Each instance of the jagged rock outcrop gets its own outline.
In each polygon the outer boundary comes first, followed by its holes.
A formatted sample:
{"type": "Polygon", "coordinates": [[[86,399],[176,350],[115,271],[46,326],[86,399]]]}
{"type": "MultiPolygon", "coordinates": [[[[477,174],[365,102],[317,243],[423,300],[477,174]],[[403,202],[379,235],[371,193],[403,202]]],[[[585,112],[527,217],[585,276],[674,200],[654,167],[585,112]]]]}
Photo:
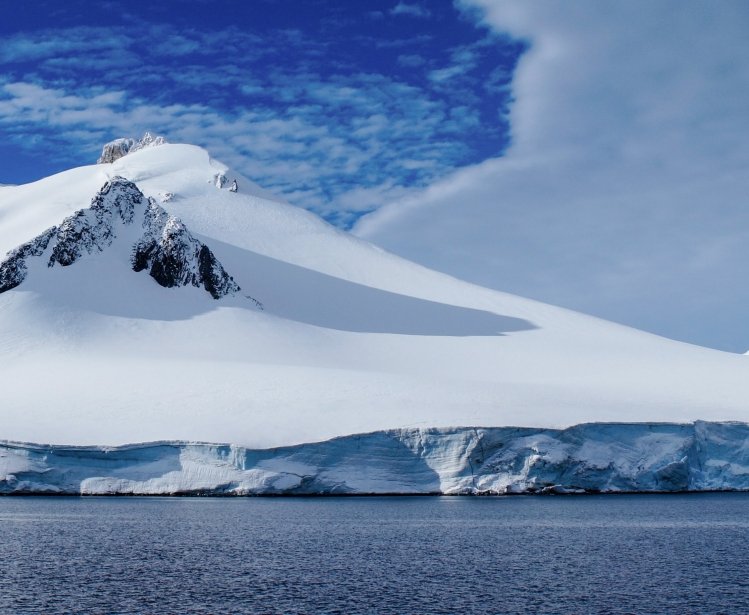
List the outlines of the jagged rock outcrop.
{"type": "Polygon", "coordinates": [[[126,138],[118,138],[104,145],[102,152],[96,164],[102,164],[111,163],[128,154],[135,142],[134,139],[126,138]]]}
{"type": "Polygon", "coordinates": [[[168,142],[165,137],[158,135],[154,136],[149,132],[145,132],[142,138],[134,143],[130,150],[130,153],[149,147],[159,146],[168,142]]]}
{"type": "Polygon", "coordinates": [[[57,230],[53,249],[48,263],[50,267],[57,263],[63,266],[70,266],[85,253],[91,254],[96,251],[101,252],[112,243],[115,235],[114,222],[118,220],[125,224],[131,224],[134,218],[136,205],[144,206],[146,199],[136,185],[121,177],[115,177],[104,185],[100,191],[95,195],[89,208],[80,210],[63,220],[57,230]]]}
{"type": "Polygon", "coordinates": [[[51,227],[32,240],[8,252],[6,259],[0,263],[0,294],[21,284],[26,277],[28,270],[26,264],[26,259],[30,257],[38,257],[42,255],[47,248],[50,241],[57,231],[57,227],[51,227]]]}
{"type": "Polygon", "coordinates": [[[150,274],[161,286],[168,287],[190,285],[202,287],[216,299],[236,292],[241,289],[228,274],[207,246],[194,238],[181,221],[171,216],[152,200],[145,213],[144,222],[145,235],[135,246],[132,258],[133,269],[137,272],[148,268],[150,274]]]}
{"type": "Polygon", "coordinates": [[[104,251],[117,238],[118,226],[132,226],[136,220],[142,220],[143,234],[133,247],[130,265],[135,272],[146,270],[160,286],[171,287],[190,285],[203,288],[215,299],[238,292],[240,288],[207,246],[195,238],[181,221],[167,212],[152,199],[145,197],[135,184],[122,177],[114,177],[93,197],[90,207],[78,211],[64,219],[60,225],[49,229],[30,241],[9,252],[5,260],[0,263],[0,293],[16,287],[24,281],[28,273],[27,258],[40,258],[49,253],[47,267],[70,266],[84,256],[104,251]]]}
{"type": "Polygon", "coordinates": [[[146,148],[161,145],[167,142],[163,136],[153,136],[150,132],[146,132],[142,138],[138,140],[130,138],[122,138],[116,139],[104,145],[101,155],[97,161],[97,164],[111,163],[128,154],[146,148]]]}

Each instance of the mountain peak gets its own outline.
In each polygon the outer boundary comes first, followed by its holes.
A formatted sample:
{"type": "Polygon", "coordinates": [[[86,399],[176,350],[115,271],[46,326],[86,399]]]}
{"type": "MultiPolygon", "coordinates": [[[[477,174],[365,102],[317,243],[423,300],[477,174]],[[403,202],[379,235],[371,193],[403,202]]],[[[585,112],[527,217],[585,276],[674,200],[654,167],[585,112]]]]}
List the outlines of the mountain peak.
{"type": "Polygon", "coordinates": [[[54,226],[8,253],[6,259],[0,263],[0,294],[16,287],[26,279],[28,272],[27,259],[42,256],[49,252],[47,267],[72,265],[84,256],[102,252],[118,238],[121,227],[134,227],[139,221],[143,232],[133,246],[130,266],[135,273],[146,270],[157,283],[163,287],[194,286],[203,288],[215,299],[236,293],[240,288],[207,246],[192,235],[182,221],[167,212],[151,198],[146,198],[134,183],[122,177],[114,176],[93,197],[90,207],[78,210],[63,220],[58,226],[54,226]]]}
{"type": "Polygon", "coordinates": [[[158,146],[167,143],[166,139],[162,136],[155,136],[147,131],[142,138],[138,140],[131,138],[118,138],[104,145],[101,155],[97,161],[97,164],[104,164],[111,163],[128,154],[149,147],[158,146]]]}

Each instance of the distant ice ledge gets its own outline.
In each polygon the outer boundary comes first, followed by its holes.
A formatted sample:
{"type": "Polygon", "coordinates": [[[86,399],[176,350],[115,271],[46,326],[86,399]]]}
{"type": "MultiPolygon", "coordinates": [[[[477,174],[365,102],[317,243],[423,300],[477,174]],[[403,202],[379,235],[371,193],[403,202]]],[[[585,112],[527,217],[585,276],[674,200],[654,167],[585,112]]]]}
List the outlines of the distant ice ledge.
{"type": "Polygon", "coordinates": [[[162,136],[153,136],[150,132],[146,132],[142,138],[138,140],[130,138],[122,138],[116,139],[104,145],[101,155],[97,161],[97,164],[102,164],[111,163],[128,154],[148,147],[158,146],[167,143],[166,139],[162,136]]]}
{"type": "Polygon", "coordinates": [[[162,442],[113,447],[41,445],[0,441],[0,494],[44,493],[48,494],[223,495],[498,494],[650,492],[749,490],[749,425],[742,423],[697,422],[690,424],[642,424],[604,423],[582,424],[562,430],[506,427],[496,428],[400,429],[342,437],[319,443],[260,450],[225,444],[162,442]]]}

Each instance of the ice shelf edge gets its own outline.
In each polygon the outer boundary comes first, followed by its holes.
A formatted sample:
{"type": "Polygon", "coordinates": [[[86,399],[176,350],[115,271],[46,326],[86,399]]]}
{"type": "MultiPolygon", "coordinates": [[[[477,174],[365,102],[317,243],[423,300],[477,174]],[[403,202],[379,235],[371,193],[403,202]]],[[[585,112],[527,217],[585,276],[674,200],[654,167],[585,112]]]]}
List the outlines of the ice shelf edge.
{"type": "Polygon", "coordinates": [[[408,428],[339,437],[328,441],[271,449],[251,449],[236,445],[170,441],[111,447],[43,445],[0,440],[0,494],[141,495],[311,495],[425,494],[470,495],[553,493],[672,492],[734,490],[749,490],[749,425],[743,422],[699,422],[684,424],[662,423],[588,423],[561,430],[513,427],[408,428]]]}

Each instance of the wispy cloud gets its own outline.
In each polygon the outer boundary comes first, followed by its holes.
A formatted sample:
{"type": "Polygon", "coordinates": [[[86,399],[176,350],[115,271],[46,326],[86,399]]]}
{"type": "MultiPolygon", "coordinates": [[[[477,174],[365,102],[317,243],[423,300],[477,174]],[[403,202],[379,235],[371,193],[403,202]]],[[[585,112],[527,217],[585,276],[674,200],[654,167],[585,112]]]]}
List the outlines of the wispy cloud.
{"type": "Polygon", "coordinates": [[[431,16],[431,11],[421,4],[404,2],[405,1],[400,0],[397,5],[390,10],[390,15],[403,15],[420,18],[427,18],[431,16]]]}
{"type": "MultiPolygon", "coordinates": [[[[431,34],[417,33],[411,38],[373,39],[382,46],[378,58],[390,57],[387,73],[379,66],[361,66],[337,50],[335,39],[312,38],[294,27],[258,34],[231,26],[221,31],[178,30],[169,25],[140,23],[137,33],[127,26],[83,27],[27,32],[5,38],[0,49],[0,67],[7,73],[0,85],[0,129],[8,139],[29,147],[33,135],[36,150],[46,142],[58,157],[81,147],[93,159],[103,140],[150,130],[163,133],[174,141],[189,141],[205,146],[215,155],[263,185],[347,228],[361,215],[428,183],[480,154],[467,142],[495,139],[497,150],[502,147],[502,125],[480,125],[497,117],[474,107],[481,97],[443,87],[440,71],[473,70],[472,60],[457,48],[440,50],[447,68],[424,56],[433,43],[431,34]]],[[[399,3],[393,11],[424,17],[422,5],[399,3]]],[[[367,50],[376,44],[361,35],[353,44],[367,50]]]]}
{"type": "MultiPolygon", "coordinates": [[[[384,77],[364,75],[346,85],[334,82],[311,83],[306,76],[301,82],[284,85],[287,99],[310,102],[287,107],[283,116],[272,109],[259,107],[253,111],[220,112],[204,104],[153,104],[119,91],[104,92],[97,88],[78,89],[76,93],[26,82],[7,83],[0,87],[0,124],[21,139],[42,127],[83,141],[85,147],[95,150],[104,138],[156,129],[173,140],[199,143],[268,187],[295,198],[309,190],[319,192],[314,199],[309,192],[302,204],[346,226],[364,210],[369,211],[387,201],[361,203],[361,194],[378,194],[383,200],[406,192],[392,188],[400,180],[412,186],[423,186],[434,173],[458,163],[463,152],[457,147],[450,151],[439,150],[438,136],[459,133],[473,124],[472,119],[420,96],[418,89],[389,81],[384,77]],[[340,109],[339,123],[320,123],[319,116],[340,109]],[[423,134],[432,134],[437,142],[425,147],[423,134]],[[405,166],[400,162],[405,156],[410,162],[405,166]]],[[[280,85],[270,89],[278,93],[280,85]]]]}
{"type": "Polygon", "coordinates": [[[416,54],[403,54],[398,56],[397,60],[399,65],[406,67],[418,67],[422,66],[427,63],[423,56],[416,54]]]}
{"type": "Polygon", "coordinates": [[[25,34],[18,34],[4,37],[2,46],[0,46],[0,62],[4,63],[13,62],[29,62],[45,58],[51,58],[67,54],[94,54],[103,50],[110,50],[125,47],[132,42],[126,34],[114,34],[106,29],[93,27],[77,27],[67,29],[64,36],[60,36],[48,31],[44,31],[33,35],[25,34]]]}

